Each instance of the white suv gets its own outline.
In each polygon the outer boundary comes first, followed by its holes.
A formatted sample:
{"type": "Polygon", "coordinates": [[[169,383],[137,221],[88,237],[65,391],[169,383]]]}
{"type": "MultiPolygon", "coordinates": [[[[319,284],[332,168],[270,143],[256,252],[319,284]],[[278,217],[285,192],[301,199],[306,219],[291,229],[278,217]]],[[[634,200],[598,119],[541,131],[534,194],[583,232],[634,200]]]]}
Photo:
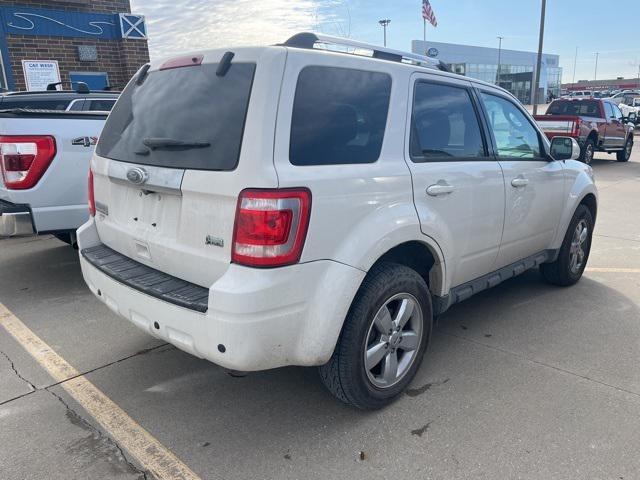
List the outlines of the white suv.
{"type": "Polygon", "coordinates": [[[551,283],[568,286],[579,280],[587,262],[596,213],[596,192],[590,167],[575,160],[580,150],[573,139],[556,137],[552,145],[514,96],[495,86],[438,70],[433,60],[349,41],[302,33],[279,46],[207,51],[144,66],[125,89],[107,121],[90,168],[90,220],[78,232],[82,270],[89,288],[110,308],[145,331],[188,352],[232,370],[253,371],[290,365],[319,366],[323,382],[338,399],[361,408],[378,408],[391,402],[409,384],[420,364],[431,335],[433,319],[455,303],[538,265],[551,283]]]}

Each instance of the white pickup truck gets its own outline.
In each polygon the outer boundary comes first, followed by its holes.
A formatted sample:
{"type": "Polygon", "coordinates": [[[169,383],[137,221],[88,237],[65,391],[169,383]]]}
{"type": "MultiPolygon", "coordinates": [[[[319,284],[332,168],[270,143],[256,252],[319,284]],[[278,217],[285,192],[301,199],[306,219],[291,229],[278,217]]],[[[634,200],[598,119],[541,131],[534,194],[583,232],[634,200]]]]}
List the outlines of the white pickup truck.
{"type": "Polygon", "coordinates": [[[0,238],[12,236],[49,233],[70,244],[75,244],[75,230],[89,218],[87,199],[87,181],[89,164],[93,150],[106,119],[108,113],[13,110],[0,112],[0,238]]]}

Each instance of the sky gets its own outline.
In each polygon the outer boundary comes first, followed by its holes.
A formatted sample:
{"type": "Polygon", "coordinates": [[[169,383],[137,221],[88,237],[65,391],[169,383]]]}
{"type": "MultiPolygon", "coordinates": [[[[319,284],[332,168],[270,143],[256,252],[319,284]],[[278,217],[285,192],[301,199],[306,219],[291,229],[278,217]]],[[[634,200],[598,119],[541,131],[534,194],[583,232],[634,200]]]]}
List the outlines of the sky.
{"type": "MultiPolygon", "coordinates": [[[[345,36],[370,43],[383,44],[383,32],[377,21],[384,18],[392,19],[387,31],[388,47],[410,51],[412,39],[422,39],[421,0],[142,0],[131,0],[132,12],[146,15],[150,51],[152,59],[200,49],[280,43],[299,31],[317,31],[327,34],[345,36]]],[[[609,79],[618,77],[637,78],[640,64],[640,26],[638,0],[616,0],[611,8],[597,0],[547,0],[547,7],[544,52],[560,55],[560,65],[563,69],[563,82],[571,82],[573,78],[575,54],[578,47],[575,80],[594,79],[596,52],[599,52],[597,79],[609,79]]],[[[498,48],[497,36],[504,36],[503,49],[537,51],[541,0],[430,0],[438,21],[437,29],[428,25],[427,40],[498,48]]]]}

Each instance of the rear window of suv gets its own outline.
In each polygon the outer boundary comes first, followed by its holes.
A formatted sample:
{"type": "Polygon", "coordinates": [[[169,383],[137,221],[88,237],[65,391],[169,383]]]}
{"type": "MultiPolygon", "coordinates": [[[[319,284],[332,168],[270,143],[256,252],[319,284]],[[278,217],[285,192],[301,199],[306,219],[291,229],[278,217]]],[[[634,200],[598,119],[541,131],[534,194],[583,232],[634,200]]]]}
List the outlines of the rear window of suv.
{"type": "Polygon", "coordinates": [[[228,171],[236,168],[238,162],[251,89],[256,66],[252,63],[233,63],[225,75],[217,77],[216,72],[218,63],[162,70],[149,73],[140,86],[134,80],[125,88],[107,120],[95,153],[106,158],[127,162],[173,168],[228,171]]]}
{"type": "Polygon", "coordinates": [[[555,101],[551,103],[546,112],[547,114],[554,115],[574,115],[600,117],[601,116],[600,105],[599,101],[587,100],[580,100],[578,101],[575,100],[571,101],[555,101]]]}
{"type": "Polygon", "coordinates": [[[300,166],[373,163],[379,158],[383,141],[389,107],[391,88],[391,77],[385,73],[365,71],[334,67],[310,66],[303,69],[299,75],[294,101],[290,142],[290,163],[300,166]]]}

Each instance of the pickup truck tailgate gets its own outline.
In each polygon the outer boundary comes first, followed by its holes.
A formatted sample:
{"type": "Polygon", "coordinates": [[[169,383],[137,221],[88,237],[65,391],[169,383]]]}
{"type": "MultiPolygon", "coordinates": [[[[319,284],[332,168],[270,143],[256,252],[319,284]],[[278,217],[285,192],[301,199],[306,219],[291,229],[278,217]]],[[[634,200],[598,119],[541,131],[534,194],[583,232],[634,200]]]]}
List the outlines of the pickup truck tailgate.
{"type": "Polygon", "coordinates": [[[0,112],[0,145],[25,136],[34,138],[53,137],[55,154],[52,161],[39,176],[34,186],[26,189],[9,188],[4,180],[0,180],[0,199],[8,203],[27,206],[31,212],[34,226],[37,232],[62,231],[75,230],[88,219],[87,194],[87,178],[90,159],[106,118],[106,114],[71,112],[23,111],[0,112]]]}

